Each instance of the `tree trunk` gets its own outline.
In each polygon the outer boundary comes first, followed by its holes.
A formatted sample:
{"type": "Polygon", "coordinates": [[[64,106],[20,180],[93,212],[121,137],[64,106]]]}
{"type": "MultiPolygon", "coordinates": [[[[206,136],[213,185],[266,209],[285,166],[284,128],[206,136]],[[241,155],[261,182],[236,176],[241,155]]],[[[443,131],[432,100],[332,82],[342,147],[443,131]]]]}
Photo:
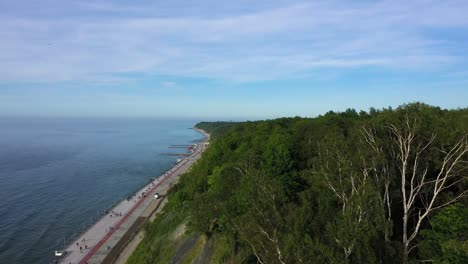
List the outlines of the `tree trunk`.
{"type": "Polygon", "coordinates": [[[403,218],[403,236],[402,240],[403,244],[403,259],[402,263],[405,264],[407,264],[408,263],[409,247],[407,231],[407,227],[408,217],[406,212],[405,211],[403,218]]]}

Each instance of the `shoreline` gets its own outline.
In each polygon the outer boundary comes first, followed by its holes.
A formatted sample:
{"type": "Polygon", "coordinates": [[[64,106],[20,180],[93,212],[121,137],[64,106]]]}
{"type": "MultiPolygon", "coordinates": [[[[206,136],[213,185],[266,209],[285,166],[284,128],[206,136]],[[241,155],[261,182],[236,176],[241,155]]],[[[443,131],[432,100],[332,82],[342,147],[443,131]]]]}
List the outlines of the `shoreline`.
{"type": "Polygon", "coordinates": [[[203,134],[205,138],[201,141],[204,142],[209,142],[210,136],[211,135],[204,130],[194,127],[193,126],[193,130],[197,131],[202,134],[203,134]]]}
{"type": "MultiPolygon", "coordinates": [[[[117,202],[101,217],[91,224],[86,230],[76,237],[71,240],[72,242],[65,247],[63,256],[55,259],[53,263],[84,263],[101,263],[106,257],[114,246],[118,243],[128,230],[153,203],[158,201],[162,205],[165,198],[155,199],[153,197],[155,193],[166,193],[178,179],[179,176],[183,174],[199,159],[206,148],[206,144],[210,138],[210,134],[203,130],[194,127],[192,128],[204,136],[195,149],[189,156],[183,158],[180,162],[176,163],[165,172],[159,176],[151,179],[148,183],[128,197],[117,202]]],[[[162,209],[163,205],[162,206],[156,209],[162,209]]]]}
{"type": "MultiPolygon", "coordinates": [[[[145,233],[143,229],[139,229],[133,236],[126,244],[121,250],[119,255],[117,257],[112,263],[115,264],[125,264],[128,259],[133,253],[137,248],[140,243],[144,238],[145,233]]],[[[148,215],[147,221],[153,222],[158,214],[163,210],[165,205],[167,202],[166,196],[164,196],[158,205],[158,206],[152,213],[148,215]]],[[[203,140],[199,143],[209,143],[210,134],[203,130],[193,127],[193,129],[204,135],[203,140]]],[[[191,168],[189,167],[187,170],[191,168]]]]}

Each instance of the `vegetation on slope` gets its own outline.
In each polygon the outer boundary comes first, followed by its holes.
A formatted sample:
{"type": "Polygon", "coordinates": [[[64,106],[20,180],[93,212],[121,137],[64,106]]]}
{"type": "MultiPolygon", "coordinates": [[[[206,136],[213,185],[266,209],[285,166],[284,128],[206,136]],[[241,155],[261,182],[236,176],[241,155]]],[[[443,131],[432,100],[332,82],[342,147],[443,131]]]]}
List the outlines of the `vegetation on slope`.
{"type": "Polygon", "coordinates": [[[217,122],[201,122],[195,125],[195,127],[203,130],[209,133],[210,134],[212,139],[215,139],[225,134],[233,127],[238,123],[232,122],[227,122],[219,121],[217,122]]]}
{"type": "MultiPolygon", "coordinates": [[[[198,234],[216,241],[213,263],[398,263],[424,260],[436,263],[468,263],[468,230],[466,205],[468,144],[468,109],[446,110],[418,103],[393,108],[359,113],[351,109],[341,113],[330,112],[316,118],[285,118],[273,120],[232,124],[210,147],[199,161],[170,192],[166,213],[178,214],[175,220],[186,223],[189,233],[198,234]]],[[[128,263],[165,263],[157,256],[165,249],[158,242],[160,221],[147,227],[149,233],[128,263]]],[[[210,131],[216,130],[216,124],[203,124],[210,131]]]]}

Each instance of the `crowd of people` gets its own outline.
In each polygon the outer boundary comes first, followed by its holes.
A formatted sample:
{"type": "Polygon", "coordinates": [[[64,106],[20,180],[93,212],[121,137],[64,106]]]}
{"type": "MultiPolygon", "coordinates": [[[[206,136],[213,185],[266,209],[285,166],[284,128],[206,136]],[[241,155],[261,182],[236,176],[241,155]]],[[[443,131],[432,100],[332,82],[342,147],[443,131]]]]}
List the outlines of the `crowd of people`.
{"type": "Polygon", "coordinates": [[[86,243],[86,239],[84,238],[82,238],[81,243],[82,243],[80,246],[80,242],[76,242],[76,246],[79,247],[80,251],[80,253],[83,253],[83,250],[87,250],[88,248],[87,244],[86,243]]]}
{"type": "Polygon", "coordinates": [[[122,216],[122,213],[120,212],[116,212],[112,210],[110,214],[107,210],[107,213],[111,218],[114,217],[122,216]]]}

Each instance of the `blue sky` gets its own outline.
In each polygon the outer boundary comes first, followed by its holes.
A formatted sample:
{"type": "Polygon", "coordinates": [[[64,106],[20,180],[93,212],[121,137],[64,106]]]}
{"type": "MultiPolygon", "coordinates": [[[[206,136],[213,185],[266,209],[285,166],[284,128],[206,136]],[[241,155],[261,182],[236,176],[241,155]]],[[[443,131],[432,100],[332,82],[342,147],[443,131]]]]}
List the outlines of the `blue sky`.
{"type": "Polygon", "coordinates": [[[254,119],[287,116],[315,116],[330,110],[343,110],[349,107],[366,110],[370,107],[397,106],[405,102],[420,101],[448,108],[467,107],[468,95],[468,1],[397,0],[387,1],[285,1],[209,0],[187,1],[125,1],[0,0],[0,115],[67,116],[130,116],[214,119],[243,118],[254,119]]]}

